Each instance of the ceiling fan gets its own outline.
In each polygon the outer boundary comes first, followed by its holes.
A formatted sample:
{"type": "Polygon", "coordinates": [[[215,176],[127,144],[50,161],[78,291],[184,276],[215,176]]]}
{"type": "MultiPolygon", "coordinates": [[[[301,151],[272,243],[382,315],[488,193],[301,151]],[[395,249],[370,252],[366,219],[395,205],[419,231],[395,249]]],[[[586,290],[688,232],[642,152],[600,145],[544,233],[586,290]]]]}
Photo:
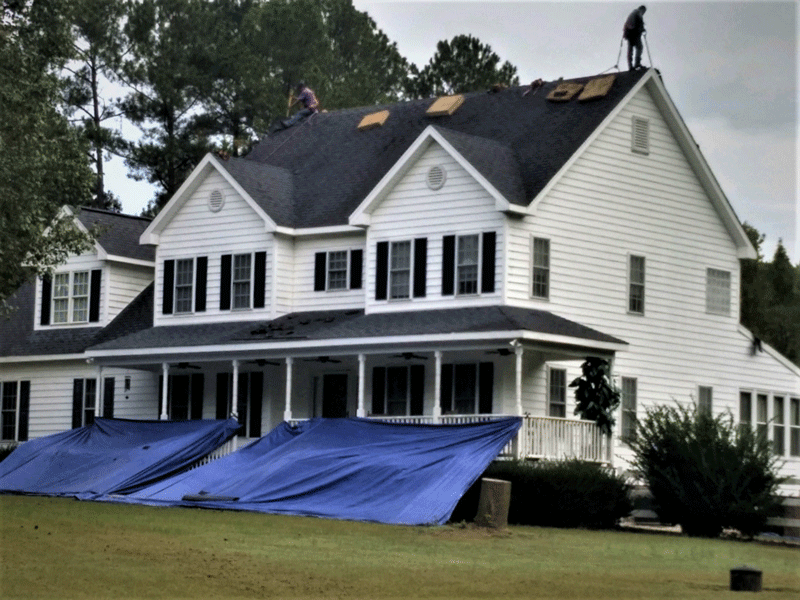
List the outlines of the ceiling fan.
{"type": "Polygon", "coordinates": [[[193,365],[187,362],[179,362],[181,363],[177,363],[176,368],[181,369],[196,369],[198,370],[203,368],[197,365],[193,365]]]}
{"type": "Polygon", "coordinates": [[[255,364],[259,366],[259,367],[263,367],[267,365],[274,366],[280,366],[281,364],[280,362],[265,360],[267,359],[257,359],[249,361],[245,361],[251,364],[255,364]]]}
{"type": "Polygon", "coordinates": [[[485,352],[488,354],[493,354],[495,353],[500,355],[501,356],[508,356],[515,353],[513,352],[516,352],[512,349],[504,348],[499,348],[501,349],[493,350],[489,350],[485,352]]]}
{"type": "Polygon", "coordinates": [[[307,362],[333,363],[339,363],[342,361],[335,359],[330,358],[332,357],[326,356],[320,356],[315,358],[303,359],[307,362]]]}
{"type": "Polygon", "coordinates": [[[397,354],[393,355],[393,357],[402,358],[405,360],[413,360],[411,359],[420,360],[426,360],[429,358],[423,355],[419,355],[412,352],[404,352],[397,354]]]}

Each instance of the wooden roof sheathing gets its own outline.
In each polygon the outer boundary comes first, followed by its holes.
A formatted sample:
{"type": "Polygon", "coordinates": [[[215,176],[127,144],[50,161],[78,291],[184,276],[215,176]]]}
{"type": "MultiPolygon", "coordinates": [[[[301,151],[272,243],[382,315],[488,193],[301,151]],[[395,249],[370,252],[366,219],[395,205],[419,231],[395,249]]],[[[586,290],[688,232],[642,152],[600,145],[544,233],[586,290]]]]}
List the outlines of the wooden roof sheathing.
{"type": "Polygon", "coordinates": [[[558,102],[566,102],[570,100],[580,92],[584,88],[583,84],[568,82],[563,82],[558,84],[556,88],[551,91],[547,96],[547,100],[558,102]]]}
{"type": "Polygon", "coordinates": [[[588,82],[578,98],[578,101],[585,101],[593,99],[601,98],[607,95],[611,88],[616,77],[612,74],[607,76],[593,79],[588,82]]]}
{"type": "Polygon", "coordinates": [[[388,110],[381,111],[364,116],[358,126],[358,130],[361,131],[368,130],[373,128],[382,126],[386,121],[390,114],[388,110]]]}
{"type": "Polygon", "coordinates": [[[438,98],[426,111],[427,116],[448,116],[453,114],[464,102],[464,96],[460,94],[456,95],[448,96],[438,98]]]}

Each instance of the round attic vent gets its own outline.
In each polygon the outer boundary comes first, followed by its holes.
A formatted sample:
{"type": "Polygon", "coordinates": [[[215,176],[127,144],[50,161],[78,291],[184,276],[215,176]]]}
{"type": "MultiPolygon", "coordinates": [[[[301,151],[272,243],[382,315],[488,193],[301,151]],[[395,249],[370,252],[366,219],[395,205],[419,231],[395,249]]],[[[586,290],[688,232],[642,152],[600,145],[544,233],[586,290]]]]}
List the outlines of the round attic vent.
{"type": "Polygon", "coordinates": [[[224,204],[224,197],[220,190],[213,190],[209,197],[208,204],[210,212],[219,212],[222,208],[224,204]]]}
{"type": "Polygon", "coordinates": [[[442,188],[446,181],[447,174],[445,168],[437,165],[430,168],[427,175],[427,185],[432,190],[438,190],[442,188]]]}

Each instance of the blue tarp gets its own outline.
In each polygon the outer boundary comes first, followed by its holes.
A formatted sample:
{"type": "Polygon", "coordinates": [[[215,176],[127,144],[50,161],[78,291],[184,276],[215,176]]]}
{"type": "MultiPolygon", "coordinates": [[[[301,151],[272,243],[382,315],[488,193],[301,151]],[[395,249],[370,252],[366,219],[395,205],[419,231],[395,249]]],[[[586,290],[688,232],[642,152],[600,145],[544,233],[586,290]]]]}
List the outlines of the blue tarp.
{"type": "Polygon", "coordinates": [[[134,491],[181,470],[209,453],[231,438],[240,426],[236,420],[172,421],[139,421],[97,418],[92,425],[32,440],[21,445],[0,463],[0,492],[8,492],[55,496],[72,496],[85,499],[101,494],[122,494],[134,491]]]}
{"type": "Polygon", "coordinates": [[[458,501],[520,428],[521,418],[508,418],[468,425],[414,425],[392,424],[366,419],[312,419],[293,429],[285,422],[256,442],[234,453],[203,466],[164,480],[124,497],[104,497],[99,500],[171,506],[196,506],[410,525],[443,524],[448,520],[458,501]]]}

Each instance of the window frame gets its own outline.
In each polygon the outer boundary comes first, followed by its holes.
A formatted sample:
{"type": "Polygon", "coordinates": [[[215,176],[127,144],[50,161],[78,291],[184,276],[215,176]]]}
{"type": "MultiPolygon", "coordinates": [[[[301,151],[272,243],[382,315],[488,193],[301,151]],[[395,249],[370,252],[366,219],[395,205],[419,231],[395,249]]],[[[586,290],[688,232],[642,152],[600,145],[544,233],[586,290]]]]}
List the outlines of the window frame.
{"type": "Polygon", "coordinates": [[[548,367],[547,386],[547,413],[548,417],[559,418],[567,418],[567,368],[555,367],[548,367]]]}
{"type": "Polygon", "coordinates": [[[628,314],[643,316],[645,314],[646,298],[646,257],[642,255],[631,254],[628,255],[628,279],[627,310],[628,314]],[[641,260],[641,269],[634,270],[634,260],[641,260]],[[635,279],[635,274],[638,278],[639,270],[641,273],[641,281],[635,279]],[[635,302],[640,302],[640,307],[633,306],[635,302]]]}
{"type": "Polygon", "coordinates": [[[180,315],[193,314],[195,311],[195,296],[197,268],[196,261],[196,257],[184,258],[174,259],[173,304],[173,315],[180,315]],[[180,266],[187,263],[191,265],[191,283],[179,283],[180,266]],[[180,299],[178,294],[179,288],[184,289],[188,289],[188,294],[189,310],[179,310],[179,302],[185,302],[186,298],[180,299]]]}
{"type": "Polygon", "coordinates": [[[550,239],[532,236],[531,277],[531,297],[539,299],[549,300],[550,282],[550,266],[551,248],[550,239]],[[537,249],[537,241],[539,246],[544,245],[545,249],[537,249]],[[541,291],[542,288],[544,293],[537,293],[537,285],[541,291]],[[537,282],[537,274],[540,276],[537,282]]]}
{"type": "Polygon", "coordinates": [[[713,387],[700,385],[698,388],[698,393],[697,410],[709,416],[713,416],[713,387]]]}
{"type": "Polygon", "coordinates": [[[91,268],[71,271],[64,271],[53,274],[50,303],[51,325],[85,324],[89,322],[91,287],[91,268]],[[86,279],[85,283],[86,291],[85,295],[75,295],[75,280],[77,275],[85,275],[86,279]],[[75,301],[78,299],[85,299],[85,305],[84,310],[85,315],[85,319],[75,319],[76,310],[75,301]],[[56,302],[67,302],[64,311],[57,311],[56,306],[56,302]],[[56,295],[60,286],[66,289],[66,295],[56,295]],[[66,276],[66,284],[57,284],[58,278],[66,276]],[[57,320],[57,316],[61,312],[65,313],[65,320],[57,320]]]}
{"type": "Polygon", "coordinates": [[[705,310],[707,314],[723,316],[730,316],[731,312],[732,292],[732,273],[729,271],[707,267],[706,270],[706,306],[705,310]],[[727,285],[721,284],[725,278],[721,276],[727,276],[727,285]]]}
{"type": "Polygon", "coordinates": [[[480,294],[480,286],[482,274],[482,232],[459,235],[455,235],[455,279],[454,296],[476,296],[480,294]],[[474,239],[475,243],[474,255],[475,253],[474,263],[464,260],[466,252],[462,245],[469,239],[474,239]],[[474,278],[471,277],[462,279],[462,275],[474,269],[474,278]],[[474,286],[474,291],[467,291],[461,288],[467,284],[474,286]]]}
{"type": "Polygon", "coordinates": [[[785,437],[786,429],[785,411],[786,405],[786,396],[782,394],[772,394],[772,401],[773,412],[772,421],[772,444],[774,453],[780,456],[784,455],[786,451],[785,437]]]}
{"type": "Polygon", "coordinates": [[[81,386],[80,407],[79,412],[80,418],[79,423],[73,422],[73,428],[78,427],[82,427],[93,424],[98,415],[98,382],[96,378],[82,378],[78,377],[73,379],[73,387],[77,381],[81,381],[81,386]]]}
{"type": "Polygon", "coordinates": [[[351,261],[351,252],[349,248],[344,250],[332,250],[326,252],[325,291],[346,291],[350,289],[351,275],[350,271],[351,261]],[[343,255],[343,259],[336,259],[343,260],[343,268],[333,269],[334,259],[334,255],[343,255]],[[333,273],[343,273],[343,278],[340,274],[337,279],[334,280],[333,273]],[[337,282],[337,285],[332,285],[333,280],[337,282]]]}
{"type": "Polygon", "coordinates": [[[788,456],[800,457],[800,397],[789,397],[789,418],[788,423],[789,439],[788,456]]]}
{"type": "Polygon", "coordinates": [[[231,286],[230,290],[231,300],[231,311],[251,310],[253,307],[254,281],[255,261],[255,254],[251,252],[231,254],[231,286]],[[237,279],[237,259],[241,260],[246,258],[248,263],[247,268],[248,273],[247,278],[237,279]],[[237,306],[237,298],[245,298],[242,294],[237,295],[236,290],[237,285],[243,285],[246,284],[247,288],[246,305],[241,306],[237,306]]]}
{"type": "MultiPolygon", "coordinates": [[[[391,302],[402,301],[407,301],[412,299],[413,274],[414,262],[414,244],[412,239],[390,241],[388,247],[387,295],[387,299],[391,302]],[[408,245],[408,259],[406,267],[396,267],[394,263],[398,247],[408,245]],[[394,291],[395,287],[394,278],[402,273],[407,273],[407,280],[404,286],[406,295],[396,297],[394,291]]],[[[396,287],[401,287],[401,284],[396,287]]]]}
{"type": "Polygon", "coordinates": [[[15,380],[0,382],[0,440],[5,442],[12,441],[19,441],[20,399],[20,382],[15,380]],[[11,427],[12,433],[11,437],[6,436],[6,431],[7,427],[11,427]],[[7,400],[13,400],[13,407],[7,407],[7,400]],[[7,415],[11,415],[11,423],[7,423],[7,415]],[[6,390],[10,390],[9,394],[6,390]]]}
{"type": "Polygon", "coordinates": [[[638,378],[624,376],[620,378],[620,405],[621,411],[620,438],[623,442],[629,443],[636,439],[636,428],[638,420],[638,378]]]}
{"type": "Polygon", "coordinates": [[[763,439],[768,439],[769,431],[768,427],[769,419],[769,406],[770,394],[765,392],[756,392],[755,413],[755,424],[757,436],[763,439]]]}

